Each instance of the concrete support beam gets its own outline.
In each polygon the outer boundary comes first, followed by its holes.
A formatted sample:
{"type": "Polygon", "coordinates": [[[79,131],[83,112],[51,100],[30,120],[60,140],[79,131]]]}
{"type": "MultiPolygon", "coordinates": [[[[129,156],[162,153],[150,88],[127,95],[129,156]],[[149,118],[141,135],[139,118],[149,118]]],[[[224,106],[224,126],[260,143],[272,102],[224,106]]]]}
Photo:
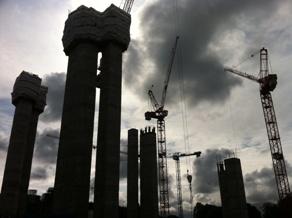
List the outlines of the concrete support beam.
{"type": "Polygon", "coordinates": [[[98,128],[97,152],[95,182],[95,193],[94,197],[95,205],[95,212],[94,217],[97,218],[118,217],[119,189],[119,173],[120,151],[120,134],[121,112],[121,104],[122,60],[122,48],[118,45],[110,42],[102,51],[102,66],[101,71],[102,85],[100,89],[99,121],[98,128]]]}
{"type": "Polygon", "coordinates": [[[138,130],[136,129],[131,129],[129,130],[128,131],[128,146],[127,177],[127,218],[137,218],[138,216],[138,130]]]}
{"type": "Polygon", "coordinates": [[[225,159],[223,163],[218,163],[217,166],[218,171],[219,183],[223,213],[223,218],[235,218],[233,217],[242,218],[248,218],[248,217],[245,192],[243,179],[241,167],[240,159],[236,158],[228,158],[230,159],[225,159]]]}
{"type": "Polygon", "coordinates": [[[61,216],[66,216],[80,218],[87,217],[89,195],[90,175],[94,121],[95,103],[96,91],[95,82],[97,70],[97,55],[98,51],[96,46],[92,43],[82,42],[75,46],[69,53],[69,58],[66,83],[63,110],[61,129],[56,171],[54,201],[54,214],[61,216]]]}
{"type": "Polygon", "coordinates": [[[155,128],[146,127],[144,131],[141,129],[140,136],[140,178],[141,212],[141,218],[158,218],[158,187],[157,180],[158,182],[157,173],[157,158],[156,137],[155,128]]]}
{"type": "Polygon", "coordinates": [[[41,86],[41,80],[38,76],[23,71],[17,79],[14,85],[12,96],[12,103],[16,106],[15,110],[9,145],[4,173],[1,193],[0,212],[0,216],[7,217],[23,217],[25,211],[27,194],[30,177],[32,159],[39,114],[43,112],[46,102],[47,87],[41,86]]]}

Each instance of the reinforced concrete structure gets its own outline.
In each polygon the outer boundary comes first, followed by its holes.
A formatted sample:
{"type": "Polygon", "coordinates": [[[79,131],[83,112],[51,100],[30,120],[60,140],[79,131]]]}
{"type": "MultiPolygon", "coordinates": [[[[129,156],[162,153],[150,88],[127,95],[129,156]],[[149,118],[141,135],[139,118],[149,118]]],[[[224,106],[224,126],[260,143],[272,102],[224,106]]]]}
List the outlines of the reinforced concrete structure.
{"type": "Polygon", "coordinates": [[[12,95],[12,102],[15,106],[15,110],[9,145],[4,173],[1,192],[0,213],[0,217],[23,217],[25,212],[26,202],[31,170],[32,159],[39,115],[43,112],[46,102],[47,87],[41,85],[41,79],[36,75],[23,71],[17,78],[14,85],[12,95]]]}
{"type": "Polygon", "coordinates": [[[220,192],[223,212],[223,218],[235,218],[233,217],[242,218],[248,218],[246,199],[243,179],[240,160],[241,159],[235,158],[224,159],[224,162],[218,163],[217,166],[219,181],[220,192]]]}
{"type": "Polygon", "coordinates": [[[157,180],[158,182],[157,167],[157,158],[156,137],[155,128],[150,127],[146,127],[145,130],[141,130],[140,135],[140,179],[141,213],[141,218],[158,218],[158,187],[157,180]]]}
{"type": "Polygon", "coordinates": [[[87,217],[89,196],[90,174],[94,120],[96,88],[100,88],[99,122],[98,131],[98,142],[95,183],[95,217],[118,217],[119,169],[120,136],[121,99],[122,53],[127,49],[130,39],[129,31],[131,16],[116,6],[112,5],[103,12],[99,12],[92,8],[81,6],[75,11],[70,13],[65,25],[63,40],[64,51],[69,57],[63,109],[55,182],[54,211],[55,215],[77,218],[87,217]],[[101,73],[97,76],[97,58],[100,51],[102,55],[101,73]]]}
{"type": "Polygon", "coordinates": [[[136,129],[131,129],[129,130],[128,131],[128,146],[127,177],[127,218],[137,218],[138,216],[138,130],[136,129]]]}

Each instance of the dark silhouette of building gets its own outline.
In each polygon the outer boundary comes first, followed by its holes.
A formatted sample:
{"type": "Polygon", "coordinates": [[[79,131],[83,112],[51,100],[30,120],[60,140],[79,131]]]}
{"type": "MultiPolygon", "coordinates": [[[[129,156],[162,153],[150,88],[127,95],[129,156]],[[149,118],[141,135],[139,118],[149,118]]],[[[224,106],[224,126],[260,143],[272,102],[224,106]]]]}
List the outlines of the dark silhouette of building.
{"type": "Polygon", "coordinates": [[[39,115],[43,112],[46,102],[47,87],[41,85],[41,79],[36,75],[23,71],[17,78],[14,85],[12,95],[12,102],[15,106],[15,110],[7,156],[2,184],[0,208],[0,215],[3,217],[23,217],[25,211],[27,199],[27,193],[29,184],[35,139],[39,115]]]}
{"type": "Polygon", "coordinates": [[[201,203],[197,203],[194,209],[193,213],[193,217],[196,218],[222,218],[222,207],[214,206],[215,205],[210,205],[208,204],[204,205],[201,203]]]}
{"type": "Polygon", "coordinates": [[[230,158],[223,161],[225,162],[218,163],[217,166],[218,171],[219,183],[223,213],[223,218],[248,218],[245,193],[242,173],[240,159],[236,158],[230,158]]]}
{"type": "Polygon", "coordinates": [[[127,218],[137,218],[138,216],[138,130],[136,129],[131,129],[129,130],[128,131],[128,151],[127,172],[127,218]]]}
{"type": "Polygon", "coordinates": [[[156,137],[155,128],[147,127],[145,129],[140,131],[140,192],[141,202],[141,218],[158,218],[158,187],[157,180],[158,182],[157,173],[157,164],[156,137]]]}
{"type": "Polygon", "coordinates": [[[101,13],[92,8],[81,6],[76,10],[70,13],[65,25],[63,40],[64,51],[69,57],[65,91],[60,137],[56,171],[53,209],[55,214],[62,217],[83,218],[88,216],[88,207],[91,161],[95,106],[96,88],[100,88],[99,122],[98,129],[98,149],[96,161],[95,192],[95,210],[94,217],[99,218],[118,217],[119,173],[120,135],[121,101],[122,63],[122,53],[127,49],[130,39],[129,31],[131,18],[129,14],[112,4],[111,6],[101,13]],[[100,51],[102,55],[102,63],[100,67],[101,73],[97,76],[97,58],[100,51]]]}

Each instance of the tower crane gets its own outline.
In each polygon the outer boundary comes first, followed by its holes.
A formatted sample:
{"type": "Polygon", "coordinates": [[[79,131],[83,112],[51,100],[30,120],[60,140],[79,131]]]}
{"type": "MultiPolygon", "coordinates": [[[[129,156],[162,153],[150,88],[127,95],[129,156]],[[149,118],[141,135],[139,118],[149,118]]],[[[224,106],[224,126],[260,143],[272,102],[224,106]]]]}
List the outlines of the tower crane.
{"type": "Polygon", "coordinates": [[[157,119],[157,131],[158,153],[158,158],[159,192],[159,199],[160,215],[163,217],[167,217],[169,214],[169,206],[168,183],[167,161],[166,156],[167,154],[166,143],[165,126],[165,122],[164,118],[168,115],[168,111],[164,109],[164,107],[167,91],[169,81],[170,77],[175,56],[177,45],[180,36],[176,36],[174,46],[172,49],[170,61],[168,66],[166,78],[164,84],[163,91],[160,105],[157,101],[151,89],[148,93],[151,103],[153,107],[153,111],[149,111],[145,113],[145,120],[157,119]]]}
{"type": "Polygon", "coordinates": [[[124,11],[130,14],[132,6],[134,2],[134,0],[125,0],[124,2],[123,9],[124,11]]]}
{"type": "Polygon", "coordinates": [[[289,183],[285,163],[284,157],[281,144],[280,136],[277,123],[276,116],[273,104],[271,93],[276,87],[277,83],[277,74],[269,74],[268,57],[268,51],[265,47],[260,50],[260,69],[259,76],[257,77],[248,74],[229,67],[225,67],[224,71],[232,73],[251,80],[255,82],[259,83],[260,89],[260,97],[262,105],[266,127],[270,148],[272,159],[273,166],[277,187],[279,198],[280,200],[286,197],[286,195],[290,193],[289,183]]]}
{"type": "MultiPolygon", "coordinates": [[[[177,200],[178,214],[179,218],[183,218],[184,217],[183,213],[182,196],[181,182],[180,165],[180,158],[183,157],[191,156],[195,155],[196,157],[200,157],[201,153],[201,151],[197,151],[199,152],[187,153],[183,153],[177,152],[167,156],[169,158],[173,158],[171,159],[175,160],[176,170],[176,175],[177,193],[177,200]]],[[[187,175],[187,179],[189,183],[190,193],[190,199],[192,205],[192,188],[191,184],[192,180],[192,174],[191,176],[188,172],[187,175]]]]}

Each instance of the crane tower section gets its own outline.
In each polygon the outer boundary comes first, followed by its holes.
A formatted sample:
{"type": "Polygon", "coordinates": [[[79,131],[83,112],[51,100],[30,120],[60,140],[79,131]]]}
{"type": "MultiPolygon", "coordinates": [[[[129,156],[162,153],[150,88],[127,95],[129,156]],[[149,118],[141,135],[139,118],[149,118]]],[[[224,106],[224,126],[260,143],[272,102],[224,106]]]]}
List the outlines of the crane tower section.
{"type": "Polygon", "coordinates": [[[167,91],[169,81],[171,73],[175,55],[179,36],[177,36],[175,40],[174,46],[172,49],[171,55],[170,62],[168,66],[166,78],[164,82],[164,85],[162,94],[161,103],[158,103],[151,89],[148,93],[153,109],[153,111],[147,111],[145,114],[145,120],[157,119],[157,131],[158,153],[158,164],[159,186],[159,204],[160,216],[165,217],[169,216],[169,202],[168,183],[168,179],[167,156],[166,139],[165,122],[165,118],[168,114],[168,111],[164,109],[164,107],[167,91]]]}
{"type": "Polygon", "coordinates": [[[286,169],[284,157],[282,149],[281,141],[274,108],[273,103],[272,97],[270,92],[276,87],[277,82],[277,78],[275,74],[269,75],[268,66],[268,54],[267,49],[263,48],[260,53],[260,72],[259,76],[260,86],[260,96],[264,115],[268,137],[271,153],[273,165],[276,181],[279,197],[281,199],[285,198],[285,197],[290,191],[289,183],[287,174],[286,169]]]}
{"type": "Polygon", "coordinates": [[[289,182],[288,179],[284,157],[281,143],[280,136],[275,113],[271,92],[276,88],[277,82],[277,74],[269,74],[269,69],[268,52],[266,48],[262,48],[260,51],[260,70],[258,78],[252,75],[227,67],[224,68],[224,70],[259,83],[260,87],[260,97],[262,105],[268,138],[272,159],[273,166],[278,193],[280,200],[285,198],[290,192],[289,182]]]}

